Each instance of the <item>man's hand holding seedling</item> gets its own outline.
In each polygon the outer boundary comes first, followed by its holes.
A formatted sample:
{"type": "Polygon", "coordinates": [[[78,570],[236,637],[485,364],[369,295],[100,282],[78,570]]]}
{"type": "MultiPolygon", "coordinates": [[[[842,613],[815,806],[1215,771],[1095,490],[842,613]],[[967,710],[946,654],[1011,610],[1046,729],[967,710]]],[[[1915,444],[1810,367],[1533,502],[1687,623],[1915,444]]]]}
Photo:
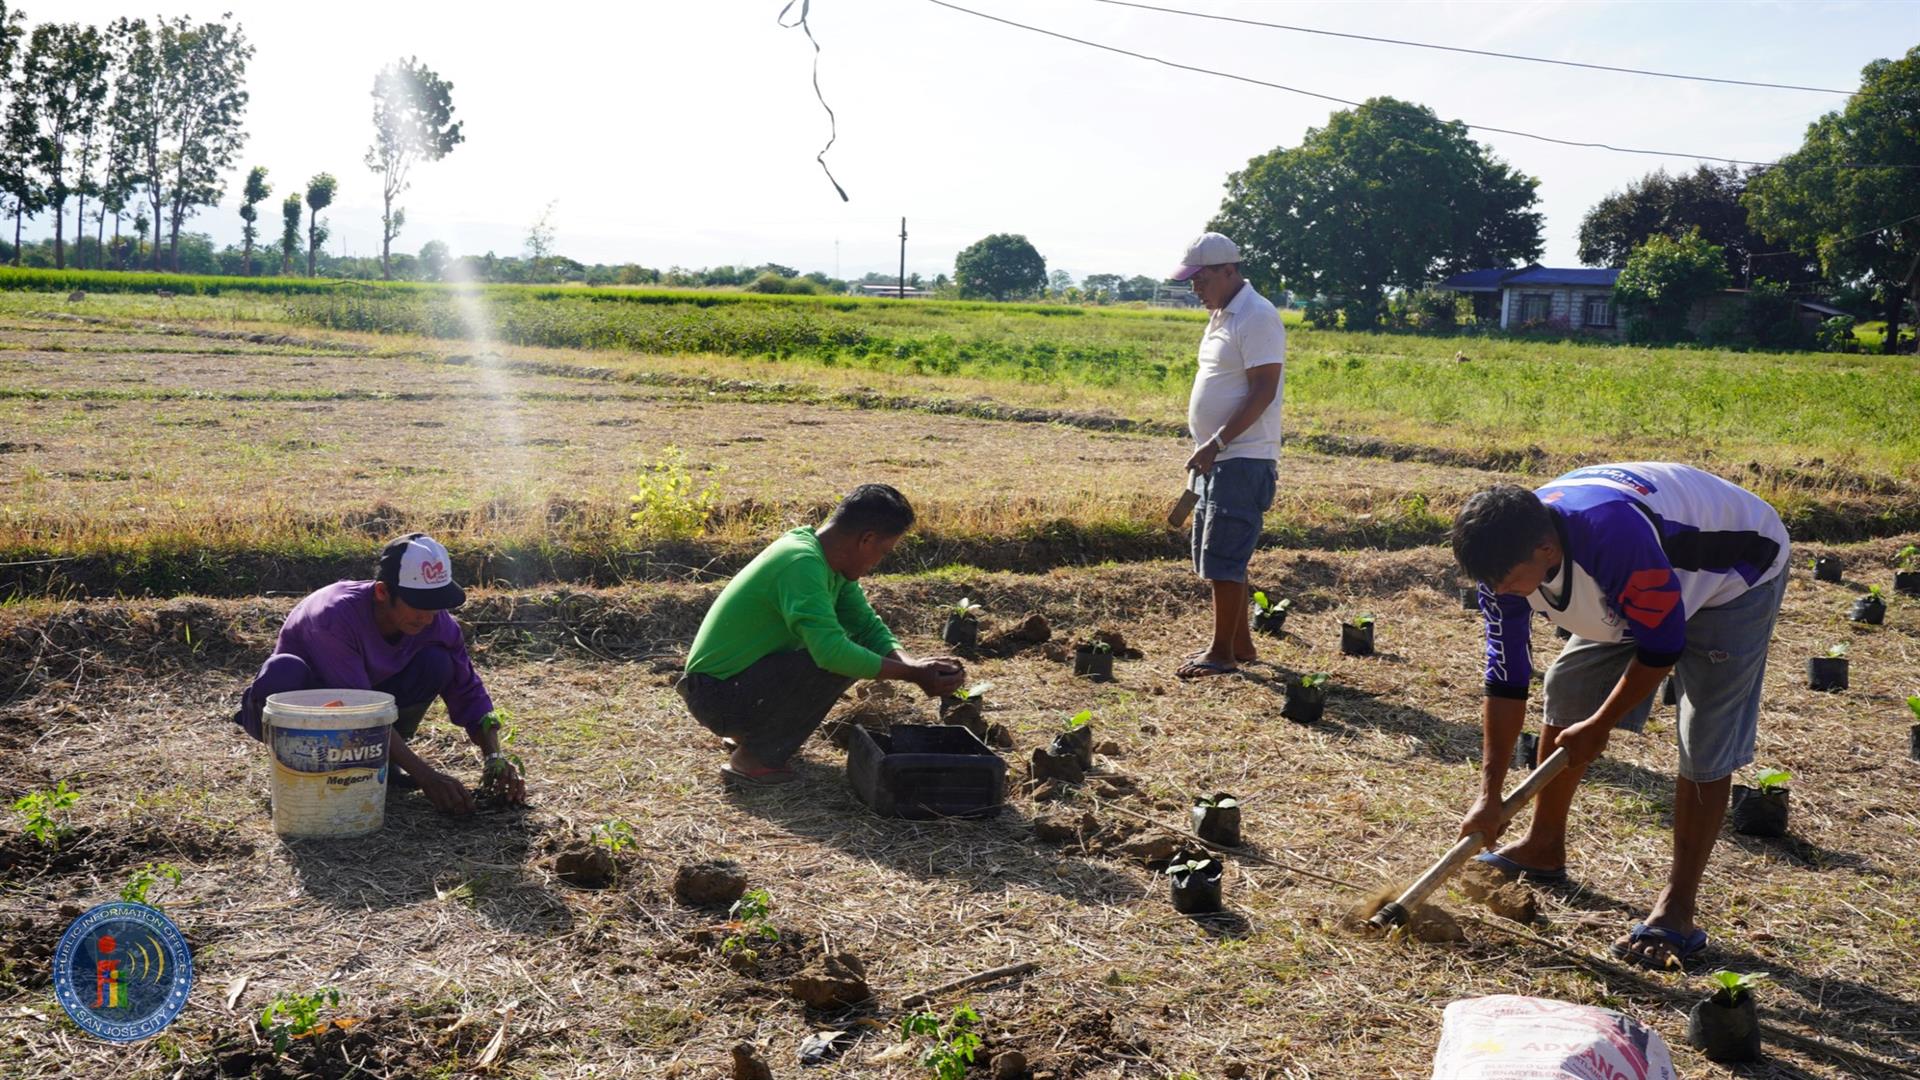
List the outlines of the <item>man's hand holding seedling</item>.
{"type": "Polygon", "coordinates": [[[911,682],[930,697],[946,696],[965,684],[966,676],[964,665],[959,659],[947,656],[916,659],[903,652],[897,651],[884,659],[880,678],[911,682]]]}
{"type": "Polygon", "coordinates": [[[522,759],[510,750],[516,735],[510,716],[503,710],[496,710],[484,717],[474,740],[483,753],[483,791],[500,796],[513,805],[526,805],[526,798],[522,759]]]}

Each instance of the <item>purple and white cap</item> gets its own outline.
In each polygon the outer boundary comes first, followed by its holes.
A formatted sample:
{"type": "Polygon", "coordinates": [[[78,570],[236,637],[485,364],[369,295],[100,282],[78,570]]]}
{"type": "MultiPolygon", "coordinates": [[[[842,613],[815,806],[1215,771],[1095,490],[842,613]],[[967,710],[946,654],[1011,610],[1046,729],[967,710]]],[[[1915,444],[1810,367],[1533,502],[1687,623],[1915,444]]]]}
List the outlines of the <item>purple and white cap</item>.
{"type": "Polygon", "coordinates": [[[378,564],[378,580],[385,582],[393,593],[411,607],[423,611],[453,609],[464,603],[465,593],[453,580],[451,558],[441,544],[421,532],[390,541],[383,550],[378,564]]]}
{"type": "Polygon", "coordinates": [[[1219,233],[1207,232],[1190,242],[1182,259],[1182,264],[1170,276],[1170,281],[1185,282],[1207,266],[1240,263],[1241,256],[1237,245],[1227,237],[1219,233]]]}

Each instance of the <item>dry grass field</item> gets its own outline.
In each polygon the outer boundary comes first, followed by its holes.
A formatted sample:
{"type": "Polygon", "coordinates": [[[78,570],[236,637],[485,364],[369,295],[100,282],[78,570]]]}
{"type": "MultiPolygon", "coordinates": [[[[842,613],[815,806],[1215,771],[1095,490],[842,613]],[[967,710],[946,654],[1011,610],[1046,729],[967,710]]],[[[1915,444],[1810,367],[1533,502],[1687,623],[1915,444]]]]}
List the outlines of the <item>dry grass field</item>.
{"type": "MultiPolygon", "coordinates": [[[[1665,877],[1674,711],[1659,708],[1645,738],[1618,734],[1575,808],[1573,887],[1536,893],[1537,917],[1523,925],[1448,891],[1463,941],[1383,940],[1342,927],[1342,912],[1381,883],[1410,877],[1447,847],[1477,777],[1480,628],[1435,537],[1459,500],[1479,485],[1563,465],[1562,455],[1358,454],[1379,432],[1355,426],[1289,451],[1255,582],[1296,602],[1285,633],[1239,676],[1181,684],[1171,670],[1205,632],[1205,601],[1159,518],[1183,453],[1164,415],[1010,388],[813,372],[776,385],[743,360],[627,357],[514,347],[475,357],[445,343],[253,324],[75,323],[13,305],[0,340],[0,562],[71,559],[37,578],[16,566],[0,612],[0,803],[65,781],[79,792],[69,842],[52,852],[7,820],[0,849],[0,1076],[729,1077],[728,1048],[756,1041],[779,1076],[802,1075],[796,1052],[811,1032],[847,1031],[845,1049],[812,1076],[924,1078],[928,1036],[901,1039],[904,998],[973,972],[1030,961],[1032,972],[935,996],[930,1010],[976,1009],[987,1051],[1021,1050],[1035,1077],[1427,1077],[1444,1004],[1470,994],[1527,993],[1619,1009],[1663,1033],[1685,1077],[1920,1076],[1920,762],[1908,761],[1905,695],[1920,692],[1920,601],[1893,596],[1882,628],[1847,623],[1845,606],[1870,584],[1887,585],[1901,536],[1800,546],[1848,559],[1848,583],[1817,584],[1797,557],[1769,671],[1757,762],[1793,770],[1793,828],[1786,841],[1726,836],[1708,872],[1702,918],[1715,943],[1703,970],[1765,971],[1766,1062],[1732,1072],[1685,1047],[1685,1016],[1705,978],[1625,970],[1606,953],[1665,877]],[[986,605],[985,644],[968,657],[1011,741],[1009,806],[991,821],[917,823],[874,817],[847,790],[842,752],[823,736],[807,746],[794,789],[728,793],[717,780],[722,753],[669,688],[720,572],[860,479],[895,481],[921,506],[926,535],[868,588],[910,651],[936,651],[941,607],[967,595],[986,605]],[[356,842],[282,842],[265,811],[270,762],[226,718],[309,575],[354,571],[384,535],[417,525],[443,533],[469,566],[505,542],[596,554],[620,572],[481,586],[461,614],[483,677],[513,716],[533,805],[446,818],[415,791],[390,795],[384,831],[356,842]],[[197,984],[181,1020],[148,1043],[117,1050],[79,1033],[51,998],[46,960],[73,912],[114,897],[137,867],[165,861],[183,873],[152,892],[193,944],[197,984]],[[627,492],[667,445],[721,495],[712,533],[641,573],[620,553],[659,545],[621,532],[627,492]],[[1194,921],[1173,912],[1160,866],[1186,835],[1192,798],[1224,790],[1245,801],[1246,845],[1225,852],[1227,915],[1194,921]],[[780,935],[743,959],[725,910],[688,907],[672,896],[678,866],[716,857],[738,861],[780,935]],[[1029,754],[1082,708],[1093,711],[1099,766],[1088,784],[1041,798],[1025,784],[1029,754]],[[790,993],[790,979],[831,953],[860,957],[873,997],[847,1010],[812,1009],[790,993]],[[272,998],[338,988],[325,1028],[275,1055],[254,1021],[272,998]],[[178,595],[127,558],[200,546],[228,577],[216,596],[178,595]],[[1316,670],[1333,676],[1326,720],[1308,727],[1279,717],[1284,682],[1316,670]],[[1105,630],[1126,641],[1112,682],[1072,678],[1067,647],[1105,630]],[[1808,692],[1801,663],[1839,640],[1851,644],[1851,690],[1808,692]],[[570,882],[561,859],[628,828],[609,882],[570,882]],[[1359,611],[1378,617],[1379,655],[1341,657],[1337,625],[1359,611]],[[1050,623],[1046,644],[999,639],[1030,613],[1050,623]]],[[[1869,523],[1874,487],[1764,461],[1766,473],[1838,522],[1869,523]]],[[[909,691],[848,699],[836,723],[933,722],[934,705],[909,691]]],[[[437,709],[423,726],[422,752],[473,783],[479,762],[437,709]]]]}

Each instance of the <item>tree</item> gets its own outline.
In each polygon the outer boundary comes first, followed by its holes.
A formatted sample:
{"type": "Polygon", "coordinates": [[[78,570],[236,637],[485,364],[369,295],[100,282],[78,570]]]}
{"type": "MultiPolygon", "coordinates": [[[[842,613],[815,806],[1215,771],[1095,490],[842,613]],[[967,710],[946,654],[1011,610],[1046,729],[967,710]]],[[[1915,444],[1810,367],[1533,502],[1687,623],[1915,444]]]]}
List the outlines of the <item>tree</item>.
{"type": "Polygon", "coordinates": [[[1083,279],[1082,285],[1091,299],[1103,303],[1120,297],[1126,280],[1119,274],[1090,274],[1083,279]]]}
{"type": "Polygon", "coordinates": [[[1209,228],[1234,238],[1242,251],[1244,272],[1257,288],[1274,295],[1284,287],[1341,298],[1350,326],[1374,326],[1390,289],[1411,289],[1456,271],[1536,260],[1542,249],[1535,179],[1516,172],[1470,138],[1463,123],[1443,121],[1427,108],[1383,96],[1331,115],[1325,127],[1309,129],[1299,147],[1274,149],[1227,178],[1227,195],[1209,228]]]}
{"type": "Polygon", "coordinates": [[[20,80],[21,91],[34,96],[31,161],[40,178],[46,206],[54,211],[54,252],[56,268],[65,268],[64,211],[68,196],[84,189],[85,157],[74,154],[76,142],[89,146],[107,95],[107,56],[98,29],[74,24],[43,24],[33,29],[24,54],[20,80]]]}
{"type": "Polygon", "coordinates": [[[32,104],[37,96],[16,74],[20,40],[25,36],[24,13],[0,0],[0,94],[4,94],[4,110],[0,112],[0,125],[4,126],[4,137],[0,139],[0,209],[14,218],[13,264],[19,266],[21,259],[21,225],[25,215],[38,212],[38,196],[31,169],[32,132],[38,127],[32,104]]]}
{"type": "Polygon", "coordinates": [[[245,183],[239,215],[243,221],[243,243],[245,276],[253,276],[252,251],[258,236],[256,224],[258,217],[257,205],[270,196],[271,189],[267,181],[268,169],[256,165],[250,170],[245,183]]]}
{"type": "Polygon", "coordinates": [[[1048,274],[1048,288],[1051,293],[1058,296],[1064,296],[1075,284],[1073,276],[1065,270],[1057,269],[1048,274]]]}
{"type": "Polygon", "coordinates": [[[1630,251],[1655,234],[1677,237],[1694,228],[1708,241],[1723,247],[1728,273],[1736,282],[1764,274],[1777,280],[1810,281],[1818,278],[1818,265],[1809,258],[1788,253],[1769,259],[1764,266],[1752,267],[1750,257],[1771,247],[1749,223],[1748,209],[1741,200],[1750,178],[1760,170],[1742,171],[1732,166],[1718,169],[1703,164],[1693,172],[1670,177],[1663,169],[1645,175],[1622,191],[1609,194],[1588,211],[1581,223],[1579,257],[1586,265],[1624,267],[1630,251]]]}
{"type": "Polygon", "coordinates": [[[283,231],[280,241],[282,256],[282,275],[290,275],[293,270],[293,261],[301,246],[301,229],[303,213],[303,202],[301,193],[296,191],[287,195],[283,203],[283,231]]]}
{"type": "Polygon", "coordinates": [[[1730,278],[1725,266],[1723,249],[1705,240],[1697,230],[1690,230],[1677,238],[1656,233],[1632,251],[1615,284],[1614,295],[1622,310],[1648,320],[1651,335],[1664,339],[1680,338],[1693,303],[1726,287],[1730,278]]]}
{"type": "Polygon", "coordinates": [[[418,255],[418,260],[429,281],[442,281],[452,262],[450,250],[446,244],[439,240],[432,240],[423,246],[418,255]]]}
{"type": "MultiPolygon", "coordinates": [[[[555,236],[555,230],[552,219],[557,201],[550,201],[530,228],[525,244],[533,280],[540,280],[546,264],[552,255],[555,236]]],[[[726,284],[737,284],[737,281],[730,281],[726,284]]]]}
{"type": "Polygon", "coordinates": [[[419,161],[438,161],[462,141],[461,123],[452,121],[451,84],[411,57],[393,63],[377,74],[373,88],[375,139],[365,155],[366,167],[382,176],[382,279],[391,280],[390,243],[404,225],[405,211],[394,206],[395,199],[409,187],[409,170],[419,161]]]}
{"type": "Polygon", "coordinates": [[[990,297],[996,300],[1029,295],[1045,288],[1048,281],[1045,261],[1025,236],[1017,234],[994,234],[984,238],[961,252],[956,258],[955,276],[963,297],[990,297]]]}
{"type": "Polygon", "coordinates": [[[318,250],[325,242],[328,234],[326,228],[319,219],[319,212],[331,204],[337,191],[337,181],[331,174],[322,172],[309,180],[306,192],[306,202],[309,212],[307,260],[307,277],[315,277],[315,257],[318,250]]]}
{"type": "Polygon", "coordinates": [[[1750,181],[1746,198],[1753,220],[1770,240],[1816,251],[1822,267],[1834,281],[1866,286],[1883,306],[1887,325],[1883,351],[1894,353],[1906,301],[1920,305],[1920,49],[1917,45],[1898,60],[1878,59],[1863,68],[1861,88],[1842,109],[1830,112],[1810,124],[1801,147],[1750,181]],[[1885,168],[1852,167],[1866,164],[1892,166],[1885,168]]]}

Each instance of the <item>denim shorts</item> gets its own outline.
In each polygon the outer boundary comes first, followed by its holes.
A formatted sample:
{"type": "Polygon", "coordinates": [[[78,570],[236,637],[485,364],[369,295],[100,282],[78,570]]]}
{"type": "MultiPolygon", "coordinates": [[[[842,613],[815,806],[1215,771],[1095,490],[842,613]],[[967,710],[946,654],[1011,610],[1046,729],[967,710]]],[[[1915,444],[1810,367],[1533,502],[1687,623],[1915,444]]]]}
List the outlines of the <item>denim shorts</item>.
{"type": "Polygon", "coordinates": [[[1216,462],[1209,474],[1189,474],[1189,488],[1200,497],[1194,511],[1191,541],[1192,555],[1197,575],[1208,581],[1246,582],[1249,562],[1260,537],[1265,513],[1274,502],[1277,480],[1277,463],[1269,458],[1239,458],[1216,462]]]}
{"type": "MultiPolygon", "coordinates": [[[[1701,784],[1723,779],[1753,761],[1767,655],[1788,576],[1784,568],[1772,580],[1757,585],[1728,604],[1695,612],[1687,621],[1685,650],[1671,672],[1679,698],[1679,776],[1701,784]]],[[[1636,651],[1634,642],[1595,642],[1576,636],[1570,639],[1545,674],[1545,724],[1556,727],[1572,726],[1594,714],[1612,692],[1636,651]]],[[[1638,733],[1653,709],[1653,694],[1632,709],[1617,727],[1638,733]]]]}

